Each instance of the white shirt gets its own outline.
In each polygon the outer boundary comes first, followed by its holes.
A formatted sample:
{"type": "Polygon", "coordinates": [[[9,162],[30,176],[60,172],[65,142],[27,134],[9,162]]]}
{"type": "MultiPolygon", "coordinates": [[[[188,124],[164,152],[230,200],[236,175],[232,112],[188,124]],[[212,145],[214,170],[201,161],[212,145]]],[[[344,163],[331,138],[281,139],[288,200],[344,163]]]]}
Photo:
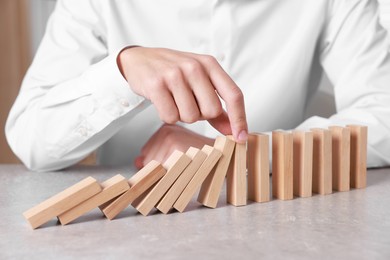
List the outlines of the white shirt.
{"type": "Polygon", "coordinates": [[[390,0],[378,0],[380,8],[379,7],[380,13],[380,19],[382,26],[388,30],[386,31],[390,31],[390,0]]]}
{"type": "MultiPolygon", "coordinates": [[[[7,138],[12,149],[29,168],[36,170],[49,170],[62,168],[73,164],[100,146],[99,159],[102,164],[130,164],[142,145],[161,124],[153,107],[133,92],[119,72],[116,62],[118,51],[129,45],[160,47],[213,55],[243,91],[245,99],[249,131],[263,132],[278,129],[325,127],[330,125],[363,124],[369,126],[368,167],[390,165],[390,59],[389,48],[385,41],[386,33],[379,24],[377,2],[370,0],[258,0],[244,1],[222,0],[185,1],[175,0],[153,1],[62,0],[58,2],[55,11],[49,21],[46,33],[36,56],[23,82],[20,93],[10,113],[6,127],[7,138]],[[308,100],[316,90],[323,69],[334,85],[337,113],[329,118],[312,117],[303,122],[303,113],[308,100]]],[[[203,121],[189,127],[209,136],[216,135],[215,131],[203,121]]]]}

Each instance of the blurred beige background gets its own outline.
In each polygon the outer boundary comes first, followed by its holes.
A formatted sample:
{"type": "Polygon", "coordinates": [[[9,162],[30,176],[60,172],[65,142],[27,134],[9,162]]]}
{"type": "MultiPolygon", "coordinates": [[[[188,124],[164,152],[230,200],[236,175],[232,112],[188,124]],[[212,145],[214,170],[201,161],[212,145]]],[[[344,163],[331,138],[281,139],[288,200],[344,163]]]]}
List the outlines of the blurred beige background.
{"type": "MultiPolygon", "coordinates": [[[[10,149],[6,141],[4,132],[5,122],[9,111],[18,93],[21,82],[44,33],[47,20],[55,6],[55,0],[0,0],[0,86],[0,164],[9,163],[19,163],[19,161],[14,155],[10,149]]],[[[308,117],[312,115],[329,116],[335,111],[332,87],[324,75],[318,92],[313,97],[308,105],[306,115],[308,117]]],[[[390,0],[377,0],[380,4],[381,22],[385,27],[390,28],[390,0]]]]}

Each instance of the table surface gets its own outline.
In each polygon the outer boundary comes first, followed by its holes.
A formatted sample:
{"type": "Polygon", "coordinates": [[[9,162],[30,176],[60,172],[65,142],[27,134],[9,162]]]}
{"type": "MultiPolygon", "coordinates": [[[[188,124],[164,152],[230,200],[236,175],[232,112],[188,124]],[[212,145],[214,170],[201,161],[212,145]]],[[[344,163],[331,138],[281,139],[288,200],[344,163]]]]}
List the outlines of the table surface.
{"type": "Polygon", "coordinates": [[[335,193],[325,196],[316,195],[309,198],[298,198],[288,201],[273,200],[266,203],[252,203],[243,207],[235,207],[225,203],[225,193],[221,194],[217,209],[202,208],[194,198],[184,213],[173,212],[167,215],[156,212],[146,217],[139,214],[132,208],[125,209],[113,222],[105,219],[97,208],[67,226],[60,226],[56,219],[33,231],[21,214],[26,210],[88,176],[92,176],[101,181],[120,173],[129,179],[133,170],[124,168],[106,168],[94,166],[75,167],[61,172],[36,173],[30,172],[20,165],[0,165],[0,259],[41,259],[66,258],[120,259],[124,258],[139,259],[151,258],[164,259],[197,259],[201,258],[252,259],[256,258],[289,259],[390,259],[390,168],[368,170],[368,188],[335,193]]]}

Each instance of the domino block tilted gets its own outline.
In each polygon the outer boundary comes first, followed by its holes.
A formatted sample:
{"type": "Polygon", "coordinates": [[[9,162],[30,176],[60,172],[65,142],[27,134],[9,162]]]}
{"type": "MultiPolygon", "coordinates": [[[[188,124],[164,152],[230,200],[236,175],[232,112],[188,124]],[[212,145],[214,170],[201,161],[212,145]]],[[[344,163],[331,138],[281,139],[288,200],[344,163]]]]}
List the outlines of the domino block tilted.
{"type": "Polygon", "coordinates": [[[34,207],[28,210],[23,213],[24,216],[30,224],[33,229],[37,228],[52,219],[72,208],[101,191],[101,187],[95,179],[91,177],[87,177],[81,181],[65,190],[46,200],[34,207]]]}
{"type": "Polygon", "coordinates": [[[214,208],[217,206],[218,201],[228,169],[231,160],[235,145],[235,143],[232,136],[218,136],[215,141],[214,148],[222,152],[222,155],[215,167],[203,183],[200,190],[197,201],[207,207],[214,208]]]}
{"type": "Polygon", "coordinates": [[[154,187],[139,203],[135,204],[135,207],[142,215],[147,216],[176,180],[182,172],[188,165],[191,161],[191,159],[183,153],[179,151],[174,151],[163,165],[167,169],[167,173],[165,175],[154,187]]]}
{"type": "Polygon", "coordinates": [[[206,158],[208,156],[204,152],[194,147],[190,147],[185,154],[191,159],[191,162],[185,169],[172,186],[160,201],[157,205],[156,208],[162,212],[162,213],[167,214],[188,184],[191,180],[206,158]]]}
{"type": "Polygon", "coordinates": [[[103,190],[92,197],[88,199],[69,210],[59,215],[58,218],[62,225],[65,225],[76,219],[91,210],[98,207],[125,192],[129,189],[129,185],[126,179],[121,175],[119,174],[111,178],[101,184],[103,190]]]}
{"type": "Polygon", "coordinates": [[[104,205],[101,209],[106,217],[111,220],[113,219],[128,206],[132,203],[147,190],[152,186],[164,176],[166,172],[165,168],[157,161],[151,161],[144,167],[129,179],[130,189],[107,205],[104,205]]]}
{"type": "Polygon", "coordinates": [[[202,150],[207,156],[207,157],[202,164],[177,200],[174,205],[175,209],[180,212],[183,212],[193,196],[216,164],[222,154],[219,150],[207,145],[205,145],[202,150]]]}

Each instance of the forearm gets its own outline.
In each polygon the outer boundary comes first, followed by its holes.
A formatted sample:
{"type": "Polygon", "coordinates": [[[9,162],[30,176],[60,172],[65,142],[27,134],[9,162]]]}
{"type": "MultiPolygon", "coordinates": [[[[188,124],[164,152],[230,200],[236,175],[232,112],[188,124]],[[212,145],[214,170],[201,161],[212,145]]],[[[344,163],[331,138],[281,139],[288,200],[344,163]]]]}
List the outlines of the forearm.
{"type": "Polygon", "coordinates": [[[143,98],[133,93],[119,71],[116,65],[116,54],[113,54],[88,68],[79,76],[54,85],[48,84],[49,80],[38,80],[37,74],[34,70],[34,65],[25,78],[20,94],[9,116],[6,127],[6,135],[12,149],[28,168],[35,170],[55,170],[69,166],[80,160],[101,145],[118,131],[142,106],[143,98]]]}

